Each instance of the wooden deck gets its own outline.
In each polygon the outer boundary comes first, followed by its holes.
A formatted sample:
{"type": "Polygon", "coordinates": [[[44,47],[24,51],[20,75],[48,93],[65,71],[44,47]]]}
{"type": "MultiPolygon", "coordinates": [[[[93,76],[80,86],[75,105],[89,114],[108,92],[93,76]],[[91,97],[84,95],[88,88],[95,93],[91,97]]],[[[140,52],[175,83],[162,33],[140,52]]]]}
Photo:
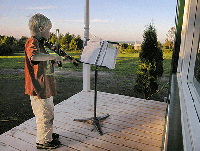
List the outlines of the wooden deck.
{"type": "MultiPolygon", "coordinates": [[[[99,135],[94,126],[89,123],[84,123],[72,120],[79,118],[84,118],[93,117],[94,90],[90,92],[81,92],[77,94],[55,106],[54,132],[59,133],[62,145],[55,150],[60,151],[69,151],[73,150],[90,151],[103,151],[107,150],[120,151],[141,150],[152,151],[160,151],[162,147],[162,142],[165,119],[167,103],[150,100],[147,100],[131,97],[115,94],[111,94],[102,92],[98,92],[97,105],[97,116],[101,116],[107,114],[111,115],[108,118],[101,122],[101,127],[104,135],[99,135]]],[[[37,150],[35,146],[36,134],[36,127],[35,118],[33,118],[1,135],[0,136],[0,151],[12,151],[16,150],[29,151],[33,151],[37,150]]]]}

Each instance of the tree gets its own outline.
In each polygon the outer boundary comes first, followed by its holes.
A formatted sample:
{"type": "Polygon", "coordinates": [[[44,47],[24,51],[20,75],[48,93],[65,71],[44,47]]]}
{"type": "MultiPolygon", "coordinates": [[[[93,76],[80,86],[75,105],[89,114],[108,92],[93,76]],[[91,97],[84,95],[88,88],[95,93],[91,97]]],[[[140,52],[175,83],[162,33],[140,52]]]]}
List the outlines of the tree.
{"type": "Polygon", "coordinates": [[[158,42],[158,47],[160,47],[162,49],[163,46],[159,40],[158,42]]]}
{"type": "Polygon", "coordinates": [[[18,49],[18,53],[20,51],[24,51],[25,49],[25,45],[28,38],[29,37],[23,36],[19,39],[19,40],[17,44],[18,49]]]}
{"type": "Polygon", "coordinates": [[[127,49],[128,45],[127,43],[122,43],[122,45],[123,49],[127,49]]]}
{"type": "Polygon", "coordinates": [[[134,46],[132,45],[128,45],[127,49],[134,49],[134,46]]]}
{"type": "Polygon", "coordinates": [[[80,35],[78,35],[75,40],[77,45],[77,49],[80,50],[83,48],[83,39],[82,41],[80,35]]]}
{"type": "Polygon", "coordinates": [[[171,28],[168,32],[167,34],[166,34],[169,39],[169,41],[173,41],[172,42],[174,41],[175,33],[175,27],[171,27],[171,28]]]}
{"type": "Polygon", "coordinates": [[[175,27],[171,27],[171,28],[166,35],[167,35],[167,37],[165,41],[165,44],[164,45],[166,49],[173,49],[174,42],[175,32],[175,27]]]}
{"type": "MultiPolygon", "coordinates": [[[[59,40],[60,48],[65,51],[70,51],[68,50],[74,51],[74,50],[76,51],[77,49],[80,50],[83,48],[83,39],[82,41],[80,35],[79,35],[76,37],[73,33],[72,36],[69,32],[64,35],[60,33],[59,38],[59,40]],[[73,38],[73,42],[72,40],[73,38]],[[77,46],[74,46],[75,45],[77,46]]],[[[53,33],[51,33],[50,38],[46,41],[53,43],[53,44],[57,44],[57,36],[53,33]]]]}
{"type": "Polygon", "coordinates": [[[55,34],[53,33],[51,33],[50,36],[49,40],[47,40],[53,44],[57,44],[57,38],[55,34]]]}
{"type": "MultiPolygon", "coordinates": [[[[18,40],[12,36],[1,36],[0,34],[0,55],[8,55],[13,53],[16,52],[24,51],[25,49],[25,45],[28,38],[25,36],[23,36],[18,40]]],[[[64,35],[60,33],[59,38],[60,48],[64,50],[65,51],[69,51],[69,50],[73,51],[80,50],[83,48],[83,39],[82,41],[80,35],[77,36],[77,38],[74,34],[70,35],[69,32],[64,35]],[[73,38],[73,42],[72,40],[73,38]]],[[[53,43],[53,44],[57,44],[57,37],[53,32],[52,34],[51,32],[50,37],[47,41],[53,43]]]]}
{"type": "Polygon", "coordinates": [[[70,46],[69,50],[72,51],[76,51],[77,47],[76,41],[75,38],[72,38],[71,43],[70,41],[70,46]]]}
{"type": "Polygon", "coordinates": [[[8,55],[14,53],[15,50],[16,52],[18,48],[17,45],[17,41],[12,35],[11,37],[7,36],[0,36],[0,55],[8,55]]]}
{"type": "Polygon", "coordinates": [[[152,23],[150,23],[146,28],[144,31],[143,37],[143,41],[141,47],[141,51],[139,55],[140,62],[139,69],[138,68],[136,83],[134,87],[137,92],[141,93],[144,98],[148,98],[150,94],[155,93],[158,88],[158,85],[156,81],[158,77],[162,76],[163,72],[163,54],[161,49],[158,45],[156,29],[152,23]]]}
{"type": "Polygon", "coordinates": [[[69,49],[69,45],[71,41],[72,37],[69,33],[70,32],[66,33],[64,37],[61,39],[59,40],[63,42],[60,43],[61,46],[61,49],[68,51],[69,49]]]}

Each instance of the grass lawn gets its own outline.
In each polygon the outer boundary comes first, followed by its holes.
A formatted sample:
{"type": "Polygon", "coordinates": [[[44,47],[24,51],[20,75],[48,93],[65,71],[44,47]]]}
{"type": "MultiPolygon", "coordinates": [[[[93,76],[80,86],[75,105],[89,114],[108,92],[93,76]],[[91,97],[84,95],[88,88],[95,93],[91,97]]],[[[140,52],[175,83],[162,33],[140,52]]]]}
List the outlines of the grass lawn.
{"type": "MultiPolygon", "coordinates": [[[[0,96],[0,134],[7,131],[12,128],[33,117],[30,101],[28,96],[24,94],[24,71],[23,73],[24,65],[24,53],[17,53],[12,56],[0,56],[0,89],[1,87],[0,96]]],[[[110,70],[105,68],[99,68],[98,85],[98,90],[105,92],[125,95],[134,97],[136,96],[133,88],[135,81],[139,60],[138,58],[139,54],[126,53],[124,54],[120,53],[117,58],[116,63],[115,69],[110,70]]],[[[65,63],[62,68],[63,74],[56,74],[56,79],[57,89],[58,95],[54,97],[54,104],[57,104],[82,90],[82,82],[83,80],[81,75],[82,69],[82,64],[79,64],[78,68],[74,67],[73,64],[65,63]],[[66,72],[74,74],[66,76],[66,72]]],[[[149,98],[158,101],[163,101],[163,98],[168,95],[168,82],[170,73],[172,53],[165,53],[163,57],[164,59],[164,72],[163,76],[159,80],[159,87],[160,91],[156,94],[149,98]]],[[[91,89],[94,89],[94,72],[95,67],[91,65],[91,89]]],[[[81,53],[67,53],[72,56],[78,59],[81,53]]],[[[60,70],[57,66],[55,70],[60,70]]]]}

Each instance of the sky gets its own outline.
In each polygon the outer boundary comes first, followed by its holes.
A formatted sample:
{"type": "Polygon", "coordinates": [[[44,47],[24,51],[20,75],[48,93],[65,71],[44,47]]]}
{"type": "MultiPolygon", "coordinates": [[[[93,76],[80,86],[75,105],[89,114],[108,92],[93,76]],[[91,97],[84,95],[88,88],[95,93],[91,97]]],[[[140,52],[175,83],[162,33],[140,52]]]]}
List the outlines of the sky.
{"type": "MultiPolygon", "coordinates": [[[[157,31],[158,40],[162,43],[164,43],[166,38],[167,38],[166,34],[171,27],[175,26],[175,20],[176,0],[90,0],[90,33],[103,39],[103,40],[120,41],[143,41],[143,34],[146,26],[153,22],[157,31]]],[[[29,19],[32,16],[37,13],[41,13],[48,17],[51,21],[53,26],[52,27],[51,32],[55,33],[57,28],[63,34],[68,33],[76,35],[80,35],[83,40],[84,38],[84,14],[85,0],[36,0],[32,1],[22,0],[0,0],[0,35],[13,36],[16,38],[21,38],[21,36],[25,36],[29,37],[31,36],[28,25],[29,19]]]]}

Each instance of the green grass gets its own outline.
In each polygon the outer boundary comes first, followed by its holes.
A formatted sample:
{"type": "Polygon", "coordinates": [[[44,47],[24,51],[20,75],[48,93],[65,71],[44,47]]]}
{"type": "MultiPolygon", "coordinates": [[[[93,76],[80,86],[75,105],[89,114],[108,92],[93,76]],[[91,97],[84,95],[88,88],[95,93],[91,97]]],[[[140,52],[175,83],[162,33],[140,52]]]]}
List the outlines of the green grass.
{"type": "MultiPolygon", "coordinates": [[[[119,75],[127,75],[127,76],[135,74],[137,71],[138,66],[139,62],[138,56],[139,58],[139,53],[134,53],[136,54],[130,53],[124,53],[126,54],[119,53],[116,62],[115,69],[110,69],[112,70],[102,67],[101,66],[98,70],[100,71],[111,72],[115,73],[119,75]]],[[[74,64],[66,63],[63,66],[63,68],[66,68],[66,70],[81,71],[82,71],[82,64],[79,64],[79,67],[77,68],[72,65],[74,64]]],[[[81,54],[79,53],[67,53],[77,59],[79,58],[81,54]]],[[[92,65],[91,66],[91,71],[94,71],[96,67],[92,65]]]]}
{"type": "Polygon", "coordinates": [[[163,70],[164,68],[163,76],[165,76],[169,77],[170,75],[171,67],[172,53],[172,52],[168,53],[163,53],[163,60],[164,58],[163,63],[163,70]]]}
{"type": "Polygon", "coordinates": [[[15,54],[12,56],[0,56],[0,69],[22,69],[24,68],[25,58],[23,53],[23,56],[20,52],[20,54],[15,54]]]}
{"type": "MultiPolygon", "coordinates": [[[[119,53],[117,58],[116,63],[115,69],[110,70],[110,69],[103,68],[99,68],[100,71],[113,72],[119,75],[124,75],[128,76],[131,75],[135,75],[137,72],[138,67],[139,63],[139,53],[119,53]]],[[[22,53],[17,53],[12,56],[0,56],[0,69],[24,69],[24,62],[25,64],[24,54],[22,53]]],[[[163,60],[164,74],[165,76],[169,76],[170,72],[171,64],[172,53],[165,53],[163,54],[164,62],[163,60]]],[[[74,65],[67,62],[68,63],[64,63],[62,68],[68,70],[78,71],[82,71],[82,64],[79,64],[79,66],[77,69],[74,65]]],[[[80,57],[81,53],[74,53],[68,52],[69,55],[75,57],[73,58],[77,59],[80,57]]],[[[92,65],[91,68],[92,72],[93,71],[95,70],[95,66],[92,65]]]]}
{"type": "Polygon", "coordinates": [[[117,73],[119,75],[127,75],[125,76],[135,75],[137,72],[138,67],[139,63],[139,53],[128,53],[122,54],[124,53],[119,53],[117,58],[116,63],[115,69],[113,69],[113,72],[117,73]]]}

